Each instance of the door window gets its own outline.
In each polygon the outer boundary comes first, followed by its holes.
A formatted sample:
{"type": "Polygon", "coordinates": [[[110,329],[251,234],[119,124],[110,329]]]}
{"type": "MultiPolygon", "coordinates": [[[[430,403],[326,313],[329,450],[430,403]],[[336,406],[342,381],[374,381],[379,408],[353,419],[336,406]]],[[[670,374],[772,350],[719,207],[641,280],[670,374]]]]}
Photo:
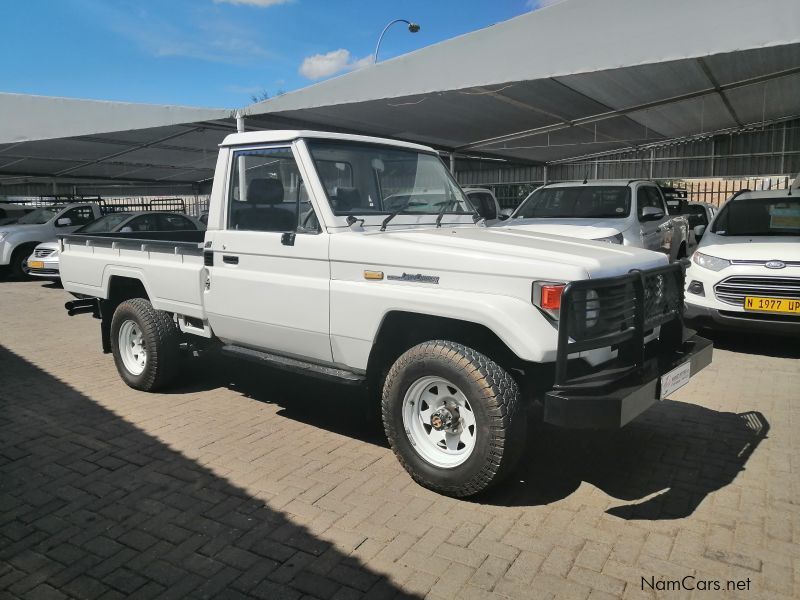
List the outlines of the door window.
{"type": "Polygon", "coordinates": [[[160,223],[160,229],[164,231],[195,230],[196,230],[196,226],[188,219],[179,215],[165,214],[158,215],[160,223]]]}
{"type": "Polygon", "coordinates": [[[640,219],[643,215],[644,208],[649,207],[655,208],[665,213],[666,214],[663,200],[660,194],[656,188],[651,186],[643,186],[638,188],[637,193],[638,214],[640,219]]]}
{"type": "Polygon", "coordinates": [[[496,219],[498,217],[495,202],[491,194],[484,192],[475,192],[468,195],[473,202],[481,217],[485,218],[488,220],[496,219]]]}
{"type": "Polygon", "coordinates": [[[69,218],[71,222],[71,226],[81,226],[89,223],[95,220],[94,214],[91,207],[85,206],[73,208],[65,212],[60,218],[69,218]]]}
{"type": "Polygon", "coordinates": [[[158,231],[159,229],[158,215],[154,214],[149,214],[137,217],[128,222],[121,228],[120,232],[139,232],[158,231]]]}
{"type": "Polygon", "coordinates": [[[234,153],[232,175],[229,187],[227,229],[234,230],[288,232],[301,231],[318,231],[319,225],[310,203],[294,157],[289,147],[240,151],[234,153]]]}
{"type": "Polygon", "coordinates": [[[708,219],[706,214],[706,210],[703,206],[697,205],[688,205],[686,211],[687,219],[691,228],[700,225],[708,225],[708,219]]]}

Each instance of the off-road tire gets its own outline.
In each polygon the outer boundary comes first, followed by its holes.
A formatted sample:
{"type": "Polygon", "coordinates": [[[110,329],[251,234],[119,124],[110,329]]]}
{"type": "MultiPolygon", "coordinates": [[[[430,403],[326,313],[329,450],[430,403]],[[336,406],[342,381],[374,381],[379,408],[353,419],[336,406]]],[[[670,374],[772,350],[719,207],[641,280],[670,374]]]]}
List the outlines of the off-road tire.
{"type": "Polygon", "coordinates": [[[415,481],[424,487],[449,496],[464,497],[475,495],[499,483],[515,468],[526,442],[526,420],[517,383],[502,367],[486,356],[464,345],[445,340],[432,340],[413,347],[400,356],[392,366],[385,380],[381,401],[383,423],[388,440],[399,461],[415,481]],[[402,413],[405,395],[412,384],[424,376],[440,376],[451,381],[462,390],[468,399],[476,416],[477,434],[474,450],[464,463],[452,468],[437,467],[421,457],[414,448],[404,426],[402,413]]]}
{"type": "Polygon", "coordinates": [[[134,298],[120,303],[113,314],[110,335],[113,356],[118,372],[127,385],[135,389],[146,391],[156,391],[165,387],[175,378],[181,363],[179,344],[180,340],[180,333],[170,313],[154,309],[148,300],[141,298],[134,298]],[[129,320],[134,320],[142,332],[147,352],[147,361],[143,372],[137,375],[130,372],[125,366],[120,354],[119,342],[119,331],[123,323],[129,320]]]}

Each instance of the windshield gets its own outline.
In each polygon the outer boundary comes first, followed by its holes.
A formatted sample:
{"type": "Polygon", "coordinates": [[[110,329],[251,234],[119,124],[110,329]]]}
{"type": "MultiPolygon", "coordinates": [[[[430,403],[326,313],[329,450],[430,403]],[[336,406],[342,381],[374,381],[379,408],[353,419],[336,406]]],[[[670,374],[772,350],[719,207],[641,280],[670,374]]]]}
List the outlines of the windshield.
{"type": "Polygon", "coordinates": [[[787,235],[796,236],[800,235],[800,198],[784,196],[776,198],[756,198],[736,199],[727,203],[720,211],[714,222],[713,232],[720,235],[733,236],[772,236],[787,235]]]}
{"type": "Polygon", "coordinates": [[[574,187],[559,187],[541,188],[533,192],[523,203],[514,215],[515,218],[623,218],[629,215],[631,202],[629,188],[625,186],[578,186],[574,187]]]}
{"type": "Polygon", "coordinates": [[[51,220],[60,210],[56,208],[39,208],[18,219],[15,224],[44,224],[51,220]]]}
{"type": "Polygon", "coordinates": [[[130,217],[132,213],[113,213],[104,216],[76,230],[76,233],[107,233],[113,231],[115,227],[130,217]]]}
{"type": "Polygon", "coordinates": [[[416,151],[364,143],[321,140],[308,140],[308,146],[334,214],[345,215],[387,214],[397,211],[412,214],[437,214],[441,211],[457,214],[474,214],[474,208],[437,155],[416,151]]]}

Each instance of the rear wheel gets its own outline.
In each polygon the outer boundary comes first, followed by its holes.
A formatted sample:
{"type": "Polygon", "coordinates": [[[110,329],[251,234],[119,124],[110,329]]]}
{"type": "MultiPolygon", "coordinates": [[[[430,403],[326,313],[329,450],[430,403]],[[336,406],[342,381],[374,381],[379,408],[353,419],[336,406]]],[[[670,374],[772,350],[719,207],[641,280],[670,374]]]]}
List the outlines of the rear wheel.
{"type": "Polygon", "coordinates": [[[115,364],[121,377],[130,387],[146,391],[155,391],[164,387],[172,381],[177,373],[180,361],[179,332],[170,314],[153,308],[148,299],[136,298],[120,303],[112,318],[110,337],[115,364]]]}
{"type": "Polygon", "coordinates": [[[520,404],[517,384],[510,375],[495,362],[471,348],[450,341],[436,340],[415,346],[402,355],[391,368],[384,385],[382,404],[384,425],[388,439],[398,459],[415,481],[428,488],[447,495],[462,497],[476,494],[500,482],[516,465],[524,445],[526,423],[520,404]]]}

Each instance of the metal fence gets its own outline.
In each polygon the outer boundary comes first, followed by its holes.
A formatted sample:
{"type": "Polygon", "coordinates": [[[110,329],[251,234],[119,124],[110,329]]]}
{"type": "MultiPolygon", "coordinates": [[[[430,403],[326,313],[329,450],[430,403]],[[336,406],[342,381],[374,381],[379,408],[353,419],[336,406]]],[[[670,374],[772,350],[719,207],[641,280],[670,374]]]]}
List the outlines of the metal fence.
{"type": "Polygon", "coordinates": [[[77,195],[79,196],[58,195],[54,196],[24,197],[6,199],[2,202],[33,208],[56,205],[64,205],[77,202],[96,202],[102,205],[104,212],[139,211],[153,210],[183,213],[193,217],[200,217],[203,213],[208,211],[209,199],[208,195],[178,196],[122,196],[106,197],[77,195]]]}
{"type": "Polygon", "coordinates": [[[730,180],[704,180],[694,181],[688,180],[672,181],[668,182],[675,187],[686,189],[688,200],[710,203],[718,207],[735,193],[743,189],[754,190],[776,190],[787,189],[793,180],[787,176],[782,177],[760,178],[750,178],[730,180]]]}

